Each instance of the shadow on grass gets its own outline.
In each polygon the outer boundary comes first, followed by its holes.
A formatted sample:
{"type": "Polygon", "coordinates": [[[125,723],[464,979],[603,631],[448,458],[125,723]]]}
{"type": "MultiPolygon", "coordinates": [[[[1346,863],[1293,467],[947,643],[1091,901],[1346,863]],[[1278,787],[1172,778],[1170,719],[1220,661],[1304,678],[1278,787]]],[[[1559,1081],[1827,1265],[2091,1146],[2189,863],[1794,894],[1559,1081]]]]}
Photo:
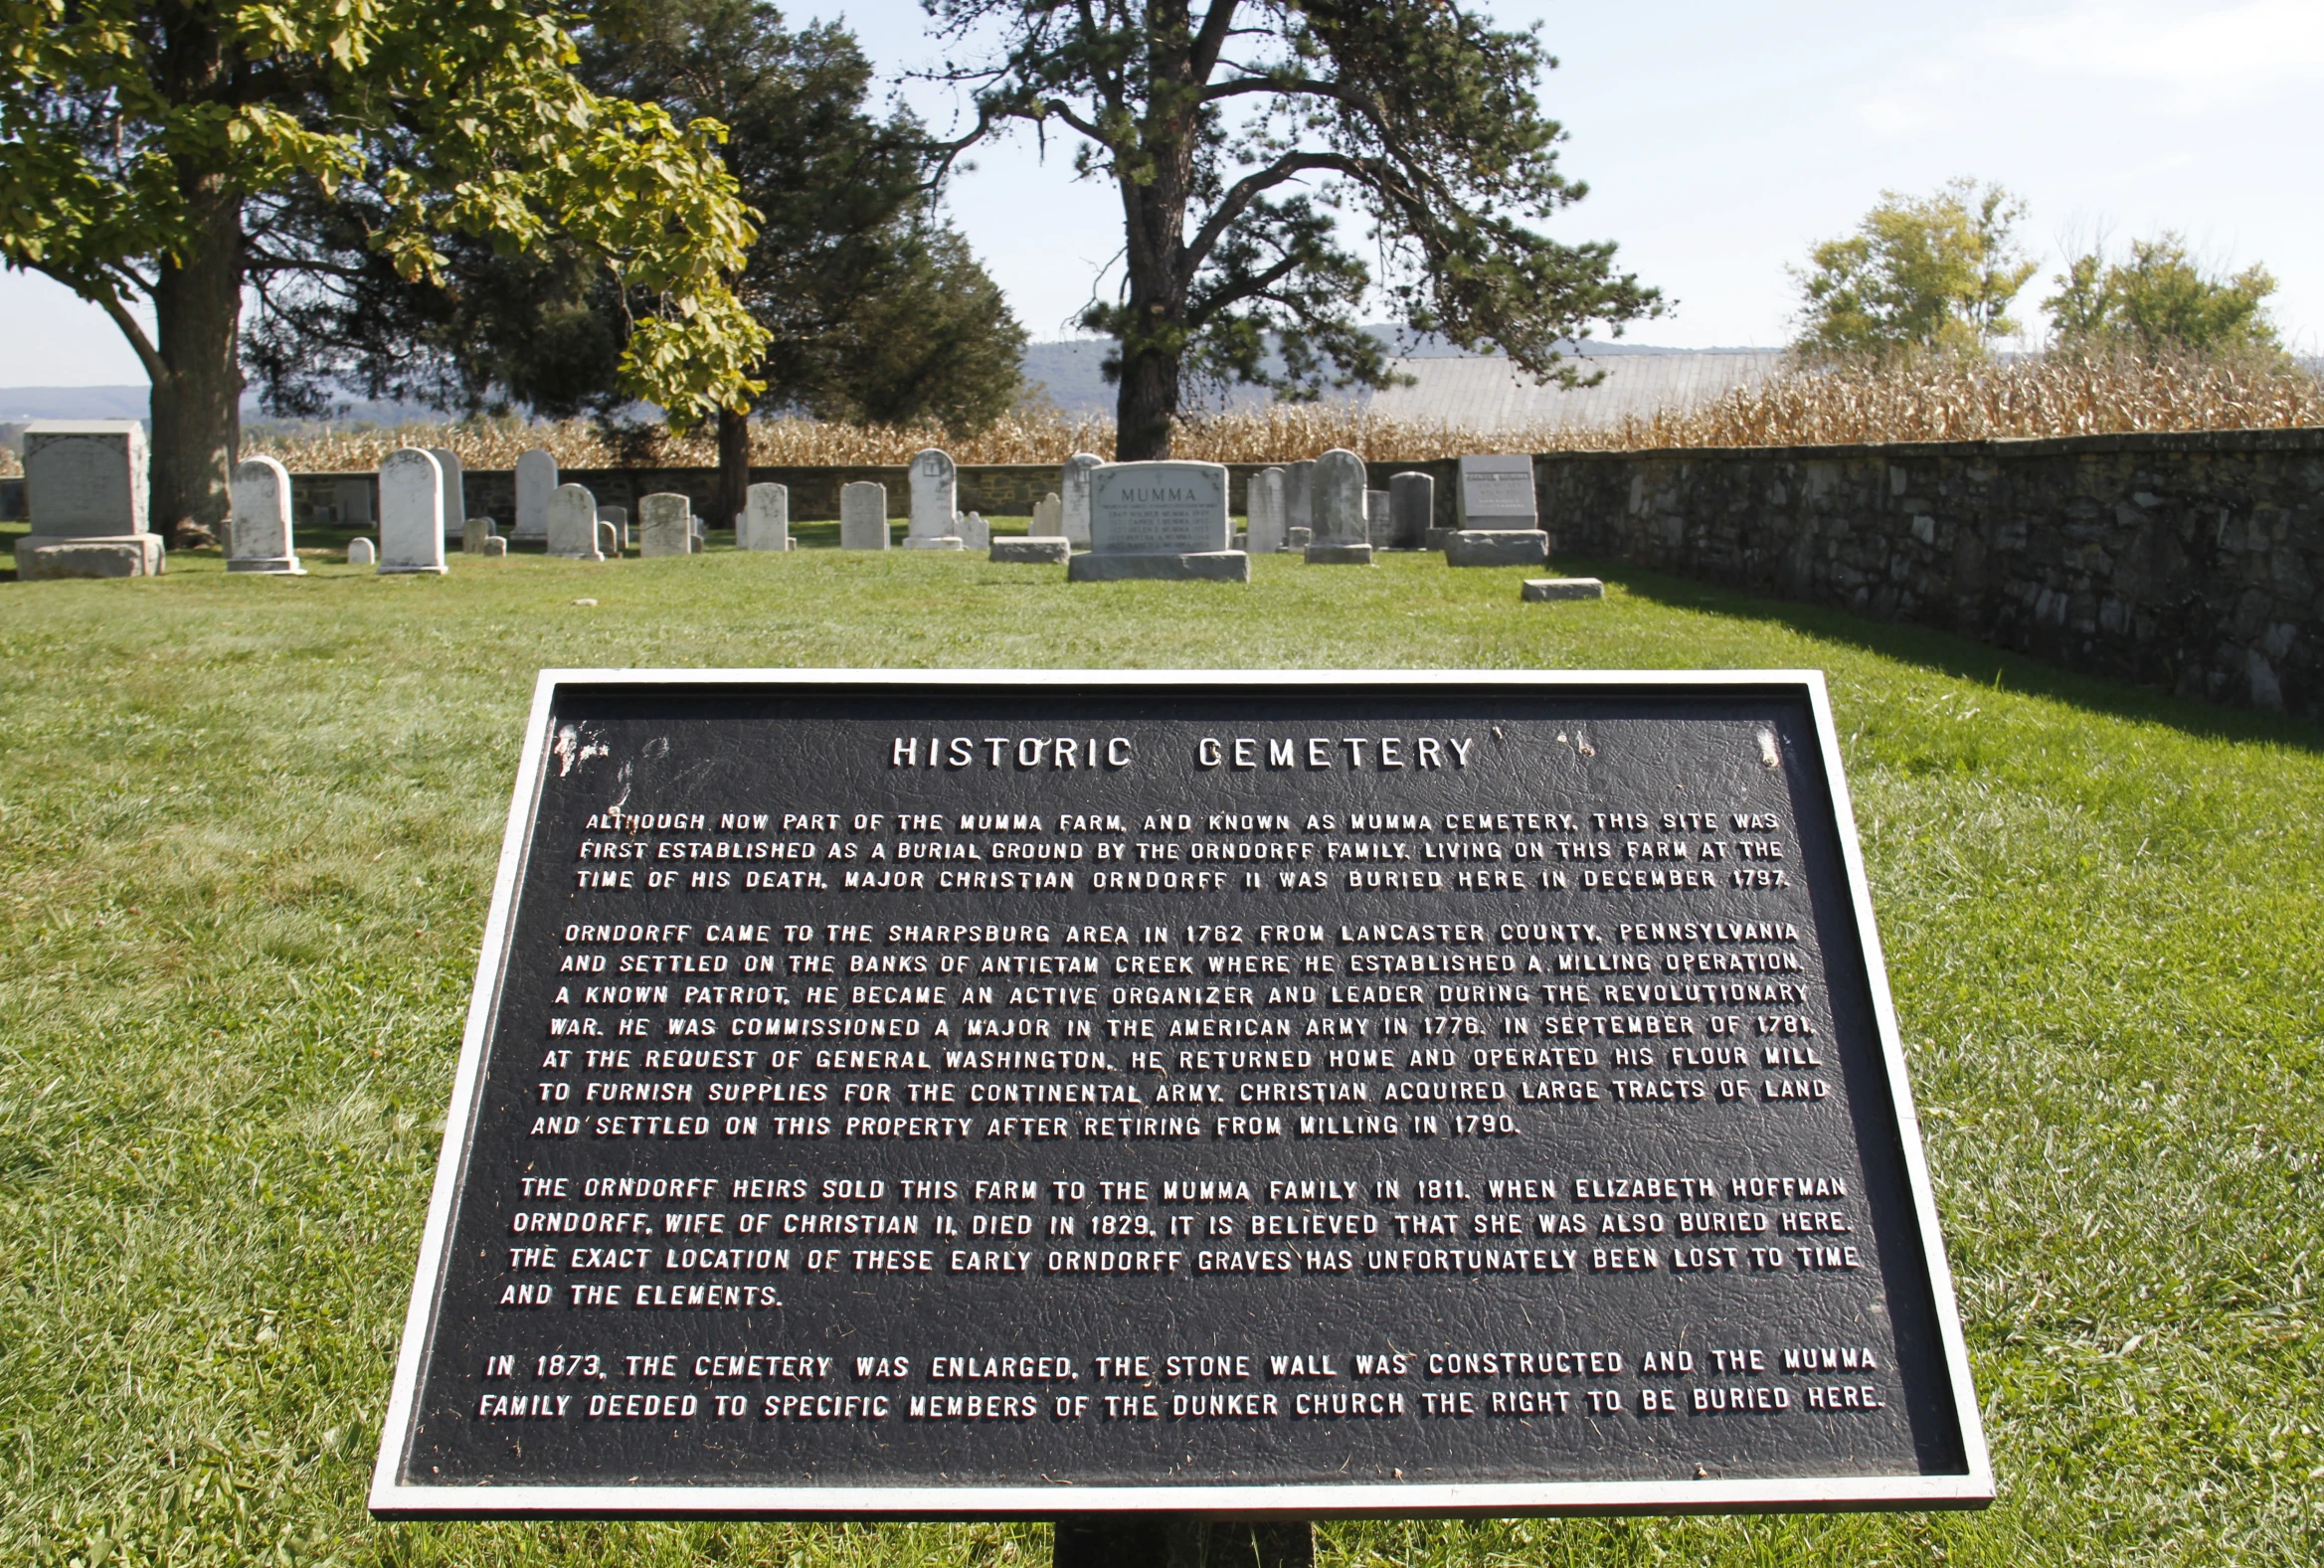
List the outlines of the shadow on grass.
{"type": "Polygon", "coordinates": [[[2048,698],[2111,717],[2159,724],[2191,737],[2234,742],[2265,742],[2308,753],[2324,753],[2324,728],[2308,721],[2178,697],[2157,688],[2071,671],[2037,657],[1983,643],[1961,634],[1908,623],[1883,622],[1823,606],[1761,598],[1708,584],[1647,571],[1614,561],[1559,559],[1559,571],[1599,577],[1637,598],[1670,608],[1704,611],[1733,619],[1781,626],[1802,635],[1839,643],[1981,685],[2048,698]]]}

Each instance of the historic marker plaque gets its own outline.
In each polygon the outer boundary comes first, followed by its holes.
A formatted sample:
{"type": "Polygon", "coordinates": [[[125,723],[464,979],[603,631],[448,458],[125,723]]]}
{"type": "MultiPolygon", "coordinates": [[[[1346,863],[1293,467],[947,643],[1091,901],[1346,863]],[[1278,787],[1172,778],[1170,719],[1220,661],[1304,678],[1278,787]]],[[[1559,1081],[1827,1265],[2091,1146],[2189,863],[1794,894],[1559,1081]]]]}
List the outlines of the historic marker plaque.
{"type": "Polygon", "coordinates": [[[1819,675],[825,674],[567,671],[544,673],[530,723],[371,1504],[382,1514],[1040,1515],[1143,1508],[1290,1515],[1976,1504],[1993,1490],[1819,675]]]}

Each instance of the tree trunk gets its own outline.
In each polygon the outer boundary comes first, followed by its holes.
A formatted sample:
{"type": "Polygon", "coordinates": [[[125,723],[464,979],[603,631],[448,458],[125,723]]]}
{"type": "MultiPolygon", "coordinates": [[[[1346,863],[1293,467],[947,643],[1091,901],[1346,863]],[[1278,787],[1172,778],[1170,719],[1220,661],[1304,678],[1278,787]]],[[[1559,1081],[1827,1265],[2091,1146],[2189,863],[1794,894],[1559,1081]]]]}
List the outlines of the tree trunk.
{"type": "Polygon", "coordinates": [[[750,434],[747,414],[721,409],[717,418],[718,451],[718,478],[714,489],[713,514],[707,524],[711,527],[733,527],[735,517],[745,509],[750,478],[750,434]]]}
{"type": "Polygon", "coordinates": [[[244,239],[241,199],[218,176],[196,178],[189,193],[200,239],[179,259],[162,258],[153,296],[156,316],[155,349],[164,371],[152,378],[151,526],[173,542],[189,523],[221,538],[229,509],[228,480],[239,449],[239,403],[244,384],[238,354],[244,239]]]}
{"type": "Polygon", "coordinates": [[[1160,460],[1170,456],[1171,421],[1179,406],[1180,364],[1176,355],[1159,347],[1143,346],[1134,340],[1124,343],[1120,383],[1118,388],[1116,461],[1160,460]]]}

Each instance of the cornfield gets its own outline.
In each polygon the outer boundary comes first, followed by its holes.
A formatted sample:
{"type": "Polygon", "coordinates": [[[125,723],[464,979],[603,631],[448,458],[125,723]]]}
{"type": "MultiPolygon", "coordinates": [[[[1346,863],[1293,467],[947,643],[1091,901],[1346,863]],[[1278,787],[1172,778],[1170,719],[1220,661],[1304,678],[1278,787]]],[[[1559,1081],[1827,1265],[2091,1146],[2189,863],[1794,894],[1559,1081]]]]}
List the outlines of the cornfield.
{"type": "MultiPolygon", "coordinates": [[[[1240,463],[1290,461],[1341,446],[1376,461],[1417,461],[1479,451],[1623,450],[2057,436],[2104,434],[2324,427],[2324,379],[2286,363],[2053,354],[1988,362],[1936,358],[1841,367],[1802,364],[1708,402],[1597,427],[1546,424],[1487,431],[1438,422],[1374,418],[1357,404],[1279,405],[1252,412],[1203,414],[1177,423],[1171,451],[1182,458],[1240,463]]],[[[488,420],[453,424],[255,436],[244,453],[273,455],[294,471],[359,471],[401,445],[449,446],[469,467],[508,468],[525,448],[545,447],[567,468],[710,465],[717,459],[711,433],[609,433],[589,424],[488,420]]],[[[902,464],[923,447],[942,446],[962,463],[1059,462],[1076,451],[1113,455],[1112,421],[1049,410],[1013,414],[983,433],[957,437],[936,427],[854,427],[781,418],[753,424],[753,463],[768,466],[902,464]]],[[[14,454],[0,453],[5,472],[16,472],[14,454]]]]}

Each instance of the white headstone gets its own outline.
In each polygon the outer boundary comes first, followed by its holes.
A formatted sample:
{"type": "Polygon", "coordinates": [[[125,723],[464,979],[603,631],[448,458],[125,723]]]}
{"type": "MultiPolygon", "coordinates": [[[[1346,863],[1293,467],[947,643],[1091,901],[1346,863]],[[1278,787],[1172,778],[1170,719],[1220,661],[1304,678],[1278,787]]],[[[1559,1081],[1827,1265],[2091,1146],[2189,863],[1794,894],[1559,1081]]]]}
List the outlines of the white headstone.
{"type": "Polygon", "coordinates": [[[1302,528],[1314,530],[1313,483],[1315,460],[1309,459],[1287,465],[1285,485],[1287,529],[1302,528]]]}
{"type": "Polygon", "coordinates": [[[492,518],[488,515],[472,515],[464,519],[460,530],[463,552],[471,554],[505,554],[506,540],[498,535],[492,518]],[[500,548],[494,551],[493,546],[496,540],[500,548]]]}
{"type": "Polygon", "coordinates": [[[1268,467],[1250,477],[1247,489],[1248,550],[1253,554],[1281,552],[1287,545],[1287,525],[1285,511],[1285,471],[1280,467],[1268,467]]]}
{"type": "Polygon", "coordinates": [[[228,538],[228,572],[303,574],[292,543],[291,481],[282,463],[269,456],[256,456],[238,463],[230,480],[231,517],[228,538]]]}
{"type": "Polygon", "coordinates": [[[1425,547],[1429,528],[1434,526],[1435,478],[1426,472],[1406,471],[1392,476],[1390,481],[1391,509],[1393,520],[1391,544],[1394,548],[1415,549],[1425,547]]]}
{"type": "Polygon", "coordinates": [[[601,555],[609,559],[618,559],[623,551],[620,526],[602,517],[596,523],[597,545],[601,555]]]}
{"type": "Polygon", "coordinates": [[[148,448],[142,424],[134,421],[40,421],[27,425],[21,436],[27,511],[32,535],[48,538],[117,537],[148,532],[148,448]]]}
{"type": "Polygon", "coordinates": [[[570,483],[557,486],[550,494],[543,515],[546,554],[552,557],[595,561],[603,559],[597,508],[593,494],[583,485],[570,483]]]}
{"type": "Polygon", "coordinates": [[[1091,549],[1091,476],[1104,462],[1103,458],[1091,453],[1077,453],[1067,459],[1062,468],[1060,496],[1063,533],[1075,549],[1091,549]]]}
{"type": "Polygon", "coordinates": [[[373,495],[374,483],[369,479],[341,479],[334,484],[335,520],[338,527],[345,528],[369,527],[374,520],[373,495]]]}
{"type": "Polygon", "coordinates": [[[914,455],[909,468],[910,501],[909,524],[905,545],[906,549],[959,549],[964,547],[954,530],[957,516],[957,470],[952,457],[937,448],[928,448],[914,455]]]}
{"type": "Polygon", "coordinates": [[[373,541],[365,537],[357,537],[348,544],[347,561],[350,566],[370,566],[376,564],[377,552],[373,541]]]}
{"type": "Polygon", "coordinates": [[[1315,546],[1367,545],[1370,541],[1364,512],[1365,467],[1361,458],[1351,451],[1336,448],[1315,459],[1311,484],[1313,517],[1311,543],[1315,546]]]}
{"type": "Polygon", "coordinates": [[[438,461],[442,478],[443,514],[447,534],[462,534],[464,543],[466,512],[464,496],[464,473],[458,456],[451,448],[428,448],[429,453],[438,461]]]}
{"type": "Polygon", "coordinates": [[[601,521],[613,524],[617,531],[618,547],[611,554],[625,553],[631,545],[628,511],[627,507],[600,505],[597,515],[601,521]]]}
{"type": "Polygon", "coordinates": [[[843,550],[888,550],[891,544],[885,485],[872,481],[856,481],[843,485],[840,494],[840,545],[843,550]]]}
{"type": "Polygon", "coordinates": [[[990,533],[989,526],[980,513],[970,512],[963,515],[956,523],[955,532],[961,540],[964,549],[972,551],[988,551],[990,544],[990,533]]]}
{"type": "Polygon", "coordinates": [[[1228,551],[1232,545],[1227,503],[1227,471],[1220,463],[1165,461],[1103,464],[1093,471],[1091,486],[1091,550],[1098,554],[1169,555],[1228,551]]]}
{"type": "Polygon", "coordinates": [[[1028,537],[1063,537],[1062,498],[1055,492],[1051,492],[1035,503],[1028,529],[1028,537]]]}
{"type": "Polygon", "coordinates": [[[510,537],[520,541],[546,539],[549,497],[560,486],[558,464],[553,454],[544,449],[532,449],[519,454],[514,467],[514,519],[510,537]]]}
{"type": "Polygon", "coordinates": [[[640,497],[638,504],[639,530],[639,553],[641,557],[684,556],[695,552],[694,527],[689,497],[683,494],[663,492],[640,497]]]}
{"type": "Polygon", "coordinates": [[[778,483],[755,483],[747,488],[745,510],[738,516],[737,545],[742,550],[783,552],[790,549],[788,487],[778,483]]]}
{"type": "Polygon", "coordinates": [[[1532,463],[1528,456],[1518,454],[1461,456],[1458,461],[1458,504],[1459,526],[1465,529],[1494,530],[1529,529],[1538,527],[1532,463]]]}
{"type": "Polygon", "coordinates": [[[378,571],[382,574],[447,572],[443,471],[432,451],[405,446],[389,454],[379,465],[380,534],[378,571]]]}

